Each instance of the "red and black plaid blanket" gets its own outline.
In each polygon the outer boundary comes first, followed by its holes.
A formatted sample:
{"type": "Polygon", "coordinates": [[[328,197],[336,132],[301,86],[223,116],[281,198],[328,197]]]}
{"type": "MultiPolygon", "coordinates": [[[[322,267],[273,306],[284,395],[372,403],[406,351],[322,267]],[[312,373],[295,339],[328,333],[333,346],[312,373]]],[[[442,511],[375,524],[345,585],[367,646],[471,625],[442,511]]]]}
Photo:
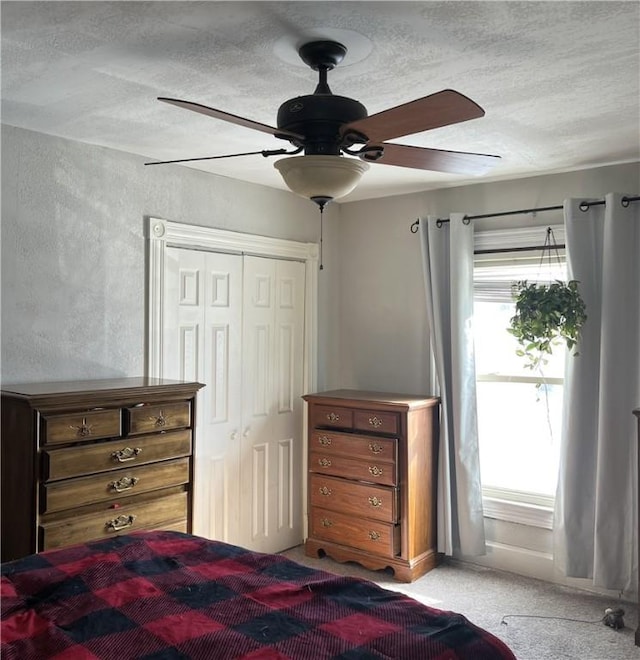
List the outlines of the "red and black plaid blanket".
{"type": "Polygon", "coordinates": [[[1,648],[3,660],[45,659],[72,660],[142,658],[152,660],[251,658],[255,660],[380,659],[453,660],[514,659],[513,655],[498,638],[474,625],[459,614],[431,609],[401,594],[385,590],[365,580],[338,576],[304,567],[281,556],[256,553],[234,546],[176,532],[140,533],[33,555],[2,566],[1,608],[2,612],[1,648]]]}

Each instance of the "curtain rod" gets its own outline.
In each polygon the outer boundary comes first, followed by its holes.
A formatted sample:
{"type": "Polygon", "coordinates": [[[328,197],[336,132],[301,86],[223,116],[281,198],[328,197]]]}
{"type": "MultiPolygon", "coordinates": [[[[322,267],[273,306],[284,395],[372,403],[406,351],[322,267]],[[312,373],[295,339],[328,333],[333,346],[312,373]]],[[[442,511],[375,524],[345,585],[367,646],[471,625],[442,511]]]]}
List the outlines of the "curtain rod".
{"type": "MultiPolygon", "coordinates": [[[[482,219],[512,215],[517,215],[564,209],[563,205],[556,205],[554,206],[516,210],[477,215],[473,216],[465,215],[462,220],[466,224],[475,219],[482,219]]],[[[603,200],[587,201],[582,201],[579,206],[580,210],[586,212],[590,206],[604,205],[606,203],[604,199],[603,200]]],[[[624,196],[621,200],[622,206],[626,208],[631,202],[640,201],[640,196],[636,196],[628,197],[624,196]]],[[[418,218],[409,228],[412,233],[417,233],[420,222],[418,218]]],[[[438,218],[435,226],[440,227],[444,224],[450,222],[449,218],[438,218]]]]}
{"type": "MultiPolygon", "coordinates": [[[[525,246],[506,248],[480,249],[474,250],[474,254],[495,254],[521,252],[538,251],[545,251],[549,250],[549,245],[535,245],[533,246],[525,246]]],[[[565,249],[566,245],[562,243],[560,244],[553,245],[553,249],[565,249]]]]}

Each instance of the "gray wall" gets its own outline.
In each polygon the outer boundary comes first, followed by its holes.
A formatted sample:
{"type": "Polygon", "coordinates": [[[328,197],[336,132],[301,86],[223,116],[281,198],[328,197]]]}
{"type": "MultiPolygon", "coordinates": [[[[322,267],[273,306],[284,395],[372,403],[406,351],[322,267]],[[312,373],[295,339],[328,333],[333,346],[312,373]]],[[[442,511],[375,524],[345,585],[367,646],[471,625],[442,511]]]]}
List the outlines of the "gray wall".
{"type": "MultiPolygon", "coordinates": [[[[319,239],[319,218],[315,205],[290,193],[231,180],[179,166],[145,168],[141,157],[4,126],[2,130],[2,199],[1,376],[4,384],[30,381],[103,378],[144,374],[146,349],[145,258],[144,222],[147,215],[192,224],[307,242],[319,239]]],[[[431,214],[442,218],[455,211],[473,214],[560,204],[565,197],[600,197],[608,192],[640,193],[640,163],[455,188],[329,206],[325,214],[323,269],[319,276],[318,327],[319,389],[345,387],[429,394],[429,351],[419,239],[408,230],[416,218],[431,214]]],[[[521,526],[490,520],[487,536],[503,544],[518,546],[512,566],[503,557],[497,563],[512,570],[545,578],[550,569],[527,565],[527,556],[539,557],[550,553],[549,530],[527,529],[524,541],[521,526]]],[[[477,230],[536,224],[542,227],[563,221],[560,213],[545,213],[534,217],[509,217],[475,222],[477,230]]]]}
{"type": "MultiPolygon", "coordinates": [[[[5,383],[143,375],[145,371],[146,335],[144,220],[149,215],[174,221],[307,242],[319,240],[319,215],[313,203],[287,192],[256,186],[174,165],[145,168],[141,157],[6,126],[2,127],[2,378],[5,383]]],[[[330,205],[325,213],[325,268],[320,279],[319,303],[321,318],[335,296],[336,256],[330,245],[339,208],[330,205]]],[[[330,339],[320,325],[320,382],[324,383],[330,339]]]]}
{"type": "MultiPolygon", "coordinates": [[[[144,167],[141,157],[4,126],[2,130],[2,376],[3,383],[139,375],[145,372],[145,217],[154,216],[180,222],[302,241],[319,240],[319,217],[315,205],[290,193],[239,182],[180,166],[144,167]]],[[[558,204],[567,196],[600,196],[610,191],[637,193],[640,189],[640,165],[631,164],[348,203],[326,207],[324,234],[324,270],[320,273],[318,321],[319,389],[347,387],[429,393],[429,357],[419,241],[408,229],[415,218],[459,211],[475,214],[509,209],[558,204]]],[[[540,214],[537,218],[515,217],[476,222],[477,229],[562,221],[559,214],[540,214]]]]}
{"type": "MultiPolygon", "coordinates": [[[[568,197],[600,198],[608,192],[640,193],[640,164],[635,163],[565,173],[474,185],[379,199],[341,204],[339,225],[341,307],[338,381],[345,387],[420,393],[429,393],[429,354],[419,238],[408,229],[419,216],[447,217],[452,211],[475,215],[500,211],[559,205],[568,197]]],[[[523,216],[514,216],[474,221],[476,230],[562,223],[562,211],[523,216]]],[[[546,234],[541,227],[541,242],[546,234]]]]}

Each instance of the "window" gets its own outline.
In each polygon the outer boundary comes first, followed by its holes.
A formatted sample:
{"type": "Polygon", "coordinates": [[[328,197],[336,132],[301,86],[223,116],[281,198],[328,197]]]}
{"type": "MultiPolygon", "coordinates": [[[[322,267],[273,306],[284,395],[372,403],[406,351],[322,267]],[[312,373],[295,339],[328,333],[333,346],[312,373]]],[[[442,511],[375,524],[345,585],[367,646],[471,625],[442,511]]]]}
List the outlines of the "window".
{"type": "MultiPolygon", "coordinates": [[[[541,251],[520,251],[522,252],[477,254],[474,272],[474,325],[477,389],[478,423],[481,471],[486,511],[492,516],[496,502],[519,503],[519,511],[525,505],[551,510],[556,490],[560,440],[565,352],[560,345],[540,375],[526,368],[524,359],[515,354],[519,344],[507,330],[510,319],[515,314],[515,304],[512,298],[511,283],[521,280],[547,282],[556,279],[567,279],[564,253],[546,254],[541,262],[541,251]]],[[[540,227],[537,231],[537,240],[525,239],[522,230],[513,232],[513,242],[529,240],[529,245],[540,245],[540,227]]],[[[509,232],[499,232],[504,240],[508,240],[509,232]]],[[[542,526],[551,526],[549,515],[542,526]]],[[[516,516],[508,519],[524,522],[516,516]]]]}

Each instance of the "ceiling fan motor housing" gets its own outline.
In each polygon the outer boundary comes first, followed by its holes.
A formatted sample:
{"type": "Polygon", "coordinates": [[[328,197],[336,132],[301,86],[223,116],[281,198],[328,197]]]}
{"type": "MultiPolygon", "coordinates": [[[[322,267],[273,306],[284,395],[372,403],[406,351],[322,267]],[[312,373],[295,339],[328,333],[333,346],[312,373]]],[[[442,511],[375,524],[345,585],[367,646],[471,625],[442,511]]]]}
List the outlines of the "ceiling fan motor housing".
{"type": "Polygon", "coordinates": [[[329,94],[312,94],[288,100],[280,106],[277,116],[277,127],[304,136],[304,140],[288,139],[298,147],[303,147],[306,155],[340,155],[342,146],[351,146],[350,144],[343,145],[344,141],[340,133],[341,125],[362,119],[368,116],[366,108],[360,102],[346,97],[329,94]]]}

